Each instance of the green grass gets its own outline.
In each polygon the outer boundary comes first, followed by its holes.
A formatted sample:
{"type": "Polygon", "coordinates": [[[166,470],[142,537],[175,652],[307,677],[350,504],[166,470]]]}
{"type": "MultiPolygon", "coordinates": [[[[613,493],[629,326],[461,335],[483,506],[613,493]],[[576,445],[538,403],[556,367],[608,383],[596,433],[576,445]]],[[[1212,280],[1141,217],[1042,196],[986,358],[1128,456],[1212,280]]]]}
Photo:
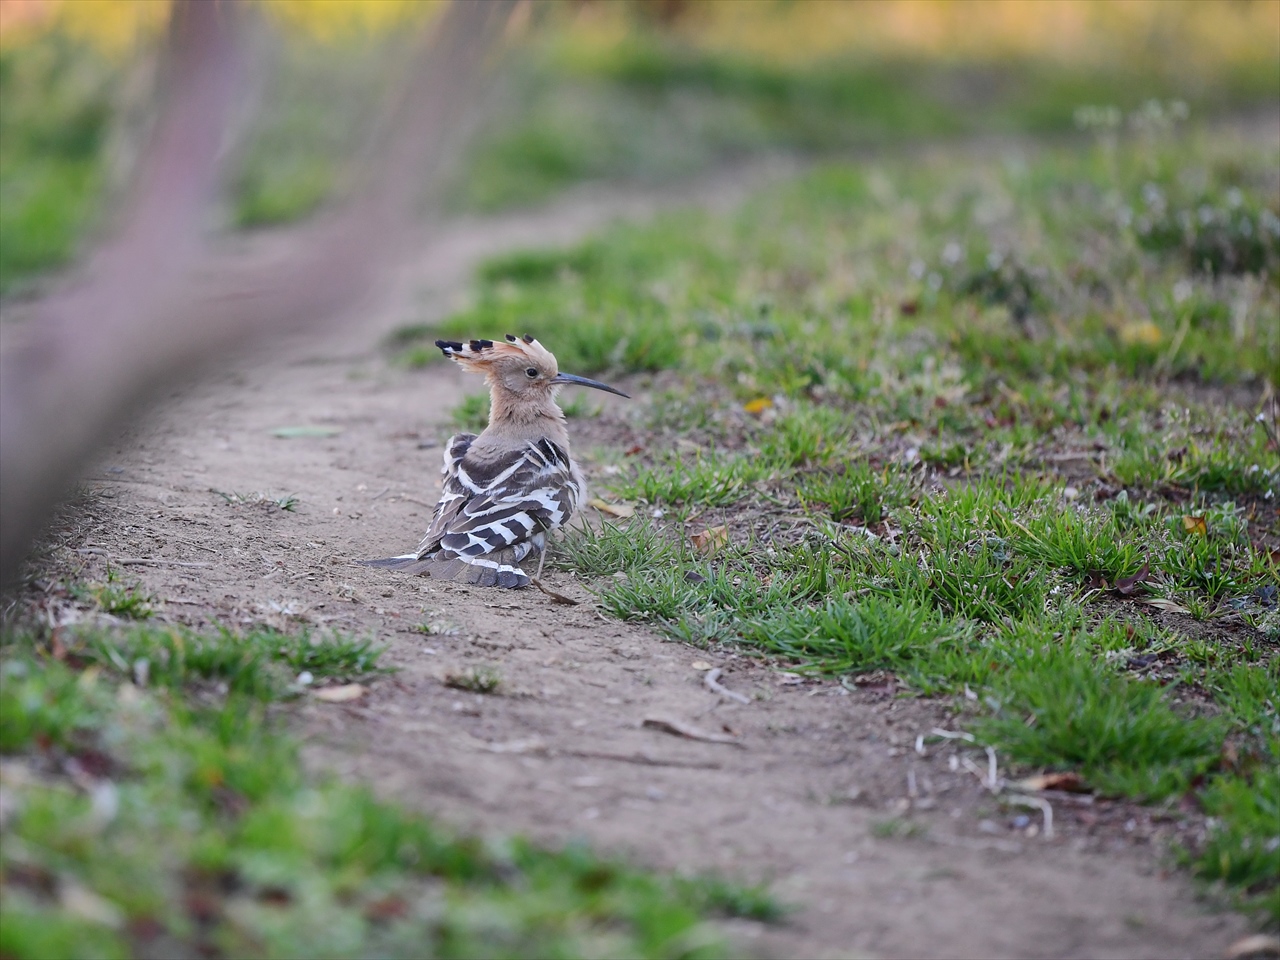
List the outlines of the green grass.
{"type": "Polygon", "coordinates": [[[1157,684],[1099,670],[1064,644],[1064,648],[1048,647],[1035,656],[1023,659],[996,684],[1004,701],[998,714],[977,724],[974,731],[988,742],[996,743],[1015,761],[1041,768],[1076,768],[1101,791],[1153,800],[1184,791],[1193,778],[1214,767],[1224,739],[1222,725],[1206,720],[1194,721],[1176,713],[1157,684]]]}
{"type": "Polygon", "coordinates": [[[258,699],[274,699],[307,685],[328,680],[342,682],[389,672],[378,664],[384,650],[370,639],[357,639],[338,634],[288,633],[262,628],[240,633],[223,630],[211,635],[174,628],[148,628],[119,632],[113,635],[91,634],[85,642],[71,647],[72,655],[116,669],[144,683],[177,688],[203,682],[214,682],[237,694],[258,699]],[[311,678],[300,684],[298,678],[305,673],[311,678]]]}
{"type": "Polygon", "coordinates": [[[1280,871],[1280,801],[1280,776],[1275,768],[1280,759],[1280,740],[1273,740],[1264,761],[1268,766],[1257,771],[1252,781],[1241,777],[1222,777],[1215,779],[1203,793],[1202,801],[1213,819],[1207,840],[1197,852],[1184,855],[1184,860],[1199,878],[1219,883],[1236,892],[1243,907],[1261,911],[1273,924],[1280,923],[1280,905],[1277,901],[1276,878],[1280,871]]]}
{"type": "MultiPolygon", "coordinates": [[[[1104,66],[1000,58],[971,62],[851,54],[784,65],[753,60],[731,52],[700,49],[673,36],[634,28],[624,41],[602,50],[576,42],[572,34],[549,37],[518,64],[503,107],[481,139],[460,189],[463,202],[483,210],[539,201],[578,181],[624,177],[651,181],[683,176],[747,154],[770,151],[821,153],[994,133],[1057,134],[1075,129],[1082,104],[1111,104],[1135,112],[1147,100],[1180,97],[1198,111],[1273,102],[1276,74],[1270,64],[1225,71],[1196,83],[1160,64],[1115,63],[1104,66]]],[[[1180,243],[1172,228],[1152,230],[1159,242],[1180,243]]],[[[1209,254],[1218,247],[1208,236],[1201,244],[1209,254]]],[[[1202,232],[1215,235],[1232,229],[1226,224],[1202,232]]]]}
{"type": "Polygon", "coordinates": [[[520,323],[582,371],[632,372],[643,390],[650,361],[630,358],[632,344],[664,343],[664,378],[627,425],[639,449],[602,483],[612,497],[638,505],[642,519],[570,534],[556,562],[590,579],[610,616],[651,623],[674,640],[772,657],[794,669],[836,677],[888,670],[916,695],[978,695],[967,722],[1016,769],[1078,770],[1096,792],[1159,803],[1190,794],[1217,820],[1188,863],[1264,912],[1280,885],[1261,808],[1241,800],[1268,789],[1264,763],[1227,763],[1231,751],[1265,757],[1274,737],[1280,631],[1277,614],[1280,452],[1252,400],[1280,377],[1280,237],[1272,146],[1222,141],[1194,129],[1082,146],[1034,147],[979,158],[831,165],[762,192],[731,214],[678,213],[643,226],[614,226],[573,249],[510,255],[481,269],[472,306],[444,321],[446,331],[474,336],[520,323]],[[1167,244],[1150,239],[1155,208],[1194,213],[1167,244]],[[1201,230],[1243,218],[1249,227],[1214,234],[1221,258],[1201,257],[1201,230]],[[693,536],[726,523],[730,541],[711,556],[698,553],[693,536]],[[601,317],[612,323],[612,342],[600,342],[601,317]]]}
{"type": "Polygon", "coordinates": [[[152,616],[156,598],[145,593],[139,584],[128,585],[121,583],[119,573],[108,566],[106,583],[77,584],[72,589],[72,593],[81,599],[90,601],[102,612],[126,619],[144,620],[152,616]]]}
{"type": "Polygon", "coordinates": [[[478,433],[484,429],[488,422],[489,416],[490,399],[487,393],[467,394],[461,402],[450,411],[450,418],[452,425],[460,430],[473,433],[478,433]]]}
{"type": "MultiPolygon", "coordinates": [[[[1107,143],[1116,131],[1086,122],[1104,104],[1132,114],[1141,135],[1157,134],[1171,124],[1170,98],[1188,102],[1193,115],[1271,107],[1278,77],[1273,63],[1223,64],[1206,72],[1169,69],[1179,58],[1104,64],[988,57],[973,62],[854,53],[784,66],[698,47],[640,27],[608,50],[583,43],[552,16],[548,29],[508,61],[509,75],[444,195],[462,209],[489,211],[538,202],[582,181],[628,179],[654,182],[689,176],[747,156],[780,152],[824,157],[867,148],[907,149],[919,143],[988,134],[1066,134],[1083,125],[1107,143]]],[[[101,216],[113,172],[111,141],[135,147],[140,81],[132,57],[112,63],[78,37],[56,31],[31,42],[10,44],[0,56],[0,90],[4,116],[0,150],[0,292],[21,291],[42,273],[69,263],[101,216]]],[[[267,33],[259,43],[271,56],[251,99],[256,108],[227,177],[226,221],[234,227],[253,228],[296,222],[345,194],[380,114],[383,96],[402,71],[414,33],[408,29],[329,40],[267,33]]],[[[1190,197],[1169,191],[1160,202],[1131,204],[1138,248],[1220,275],[1275,262],[1252,197],[1238,203],[1228,188],[1190,197]],[[1212,217],[1199,216],[1205,200],[1215,205],[1212,217]]],[[[947,289],[1014,311],[1045,302],[1036,264],[1013,259],[991,269],[979,257],[966,257],[966,270],[945,275],[947,289]]],[[[676,345],[661,337],[624,348],[629,365],[656,370],[675,359],[676,345]]],[[[576,266],[541,253],[509,261],[505,274],[516,284],[576,266]]],[[[618,345],[604,317],[587,360],[598,364],[618,345]]],[[[1214,296],[1190,300],[1194,325],[1220,312],[1214,296]]],[[[866,195],[866,185],[850,183],[838,198],[843,204],[866,195]]]]}
{"type": "Polygon", "coordinates": [[[0,294],[22,291],[34,278],[69,261],[96,220],[106,186],[104,151],[119,75],[106,61],[65,38],[54,36],[25,48],[9,47],[0,52],[0,294]]]}
{"type": "Polygon", "coordinates": [[[719,915],[775,919],[779,908],[764,890],[713,879],[648,874],[575,845],[553,852],[515,838],[485,840],[455,834],[428,819],[377,800],[365,789],[309,776],[266,702],[288,691],[264,680],[274,663],[335,680],[377,673],[376,657],[367,644],[259,632],[245,636],[137,628],[129,631],[85,632],[71,645],[56,647],[35,634],[7,634],[0,659],[0,751],[6,758],[6,816],[0,853],[0,953],[17,958],[209,953],[225,956],[500,956],[505,957],[588,956],[706,957],[727,956],[727,946],[704,918],[719,915]],[[142,678],[136,664],[144,657],[155,665],[142,678]]]}
{"type": "MultiPolygon", "coordinates": [[[[1217,383],[1275,375],[1279,368],[1280,217],[1265,171],[1280,161],[1261,141],[1235,143],[1192,128],[1183,134],[1127,140],[1108,153],[1100,147],[1026,148],[1014,157],[902,161],[889,166],[831,165],[764,193],[727,218],[679,211],[641,227],[622,225],[567,251],[507,256],[481,271],[472,305],[419,337],[527,330],[554,347],[563,367],[576,372],[690,370],[728,382],[738,398],[822,396],[821,407],[872,401],[881,424],[900,422],[940,436],[921,436],[920,458],[939,466],[978,466],[993,453],[970,442],[978,434],[1022,452],[1047,430],[1070,424],[1107,443],[1117,479],[1235,493],[1261,493],[1276,484],[1276,463],[1260,458],[1263,441],[1246,420],[1192,431],[1174,415],[1157,429],[1158,410],[1114,411],[1153,378],[1190,377],[1217,383]],[[1196,264],[1175,251],[1144,249],[1141,216],[1153,189],[1197,218],[1235,210],[1267,255],[1249,267],[1196,264]]],[[[801,444],[831,440],[824,410],[800,410],[790,441],[801,444]]]]}

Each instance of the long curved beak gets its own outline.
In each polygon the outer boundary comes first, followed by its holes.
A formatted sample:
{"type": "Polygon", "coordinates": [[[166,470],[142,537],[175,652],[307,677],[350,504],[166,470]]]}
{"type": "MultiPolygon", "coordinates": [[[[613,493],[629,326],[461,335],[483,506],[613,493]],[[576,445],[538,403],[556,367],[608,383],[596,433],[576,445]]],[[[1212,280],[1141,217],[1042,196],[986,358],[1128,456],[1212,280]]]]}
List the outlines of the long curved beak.
{"type": "Polygon", "coordinates": [[[630,399],[629,395],[615,388],[600,382],[571,374],[560,373],[550,382],[554,384],[571,384],[585,386],[607,392],[625,398],[630,399]]]}

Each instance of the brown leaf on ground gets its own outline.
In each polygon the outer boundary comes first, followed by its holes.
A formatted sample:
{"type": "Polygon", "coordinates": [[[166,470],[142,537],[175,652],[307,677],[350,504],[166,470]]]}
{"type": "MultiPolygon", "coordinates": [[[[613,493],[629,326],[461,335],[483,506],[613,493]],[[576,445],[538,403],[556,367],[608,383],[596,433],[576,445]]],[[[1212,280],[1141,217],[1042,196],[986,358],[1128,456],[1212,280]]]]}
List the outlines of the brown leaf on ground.
{"type": "Polygon", "coordinates": [[[1271,958],[1280,958],[1280,938],[1263,934],[1255,934],[1241,939],[1232,944],[1223,954],[1224,960],[1271,960],[1271,958]]]}
{"type": "Polygon", "coordinates": [[[1030,792],[1038,792],[1048,790],[1056,790],[1075,793],[1089,793],[1093,791],[1078,773],[1072,772],[1052,772],[1034,776],[1017,781],[1013,786],[1018,789],[1030,792]]]}
{"type": "Polygon", "coordinates": [[[313,696],[318,700],[329,703],[343,703],[357,700],[364,696],[368,689],[363,684],[353,683],[339,686],[319,688],[313,692],[313,696]]]}
{"type": "Polygon", "coordinates": [[[1235,744],[1228,742],[1223,745],[1220,757],[1220,764],[1224,769],[1237,774],[1241,772],[1241,759],[1239,751],[1235,744]]]}
{"type": "Polygon", "coordinates": [[[1190,534],[1202,536],[1207,536],[1207,524],[1204,516],[1196,516],[1186,515],[1182,517],[1182,524],[1184,531],[1190,534]]]}
{"type": "Polygon", "coordinates": [[[705,556],[713,554],[729,542],[727,525],[715,526],[690,535],[690,539],[696,552],[705,556]]]}
{"type": "Polygon", "coordinates": [[[286,887],[279,885],[268,885],[259,891],[257,898],[260,902],[269,906],[285,907],[291,904],[294,898],[292,892],[286,887]]]}
{"type": "Polygon", "coordinates": [[[1188,614],[1190,610],[1173,600],[1165,598],[1146,598],[1139,601],[1144,604],[1157,608],[1166,612],[1188,614]]]}
{"type": "Polygon", "coordinates": [[[378,923],[385,923],[405,917],[409,914],[409,905],[404,898],[396,895],[391,894],[366,904],[364,912],[365,918],[371,922],[378,923]]]}
{"type": "Polygon", "coordinates": [[[597,497],[589,500],[588,505],[605,514],[622,519],[632,518],[635,513],[635,509],[632,505],[624,503],[615,504],[611,504],[597,497]]]}
{"type": "Polygon", "coordinates": [[[1140,570],[1132,576],[1118,579],[1115,585],[1116,592],[1124,596],[1132,595],[1136,591],[1139,584],[1147,580],[1150,571],[1148,563],[1144,563],[1140,570]]]}

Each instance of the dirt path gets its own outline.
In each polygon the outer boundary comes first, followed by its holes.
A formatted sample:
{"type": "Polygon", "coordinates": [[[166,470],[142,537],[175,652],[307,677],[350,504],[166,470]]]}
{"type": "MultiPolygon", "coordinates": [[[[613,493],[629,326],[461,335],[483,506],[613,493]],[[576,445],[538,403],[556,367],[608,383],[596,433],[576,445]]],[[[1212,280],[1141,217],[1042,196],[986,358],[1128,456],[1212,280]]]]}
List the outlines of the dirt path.
{"type": "MultiPolygon", "coordinates": [[[[476,259],[511,246],[571,241],[614,214],[640,214],[655,207],[653,198],[637,193],[617,198],[588,195],[535,215],[455,224],[430,245],[386,307],[320,340],[291,342],[267,360],[245,362],[184,392],[100,461],[83,511],[53,533],[61,557],[85,562],[84,577],[102,578],[107,557],[148,560],[124,568],[163,601],[161,616],[192,625],[295,621],[380,637],[400,671],[355,705],[304,704],[296,717],[311,766],[370,784],[380,793],[464,827],[556,840],[581,837],[655,867],[721,871],[744,880],[771,880],[779,898],[801,907],[784,927],[732,924],[745,949],[789,956],[978,957],[1210,957],[1245,931],[1240,917],[1207,912],[1182,876],[1164,871],[1158,835],[1169,828],[1152,811],[1055,801],[1056,838],[1045,840],[1037,811],[1001,806],[943,743],[916,752],[916,735],[954,723],[946,704],[895,700],[885,689],[796,682],[775,668],[668,643],[648,629],[603,618],[585,589],[565,575],[549,575],[552,587],[584,602],[575,607],[554,606],[536,591],[500,592],[405,578],[353,565],[351,559],[398,552],[416,545],[438,491],[439,431],[450,407],[476,386],[445,365],[415,372],[389,366],[375,346],[381,332],[422,317],[403,306],[415,297],[437,315],[462,292],[476,259]],[[653,716],[739,733],[740,745],[695,742],[640,724],[653,716]],[[501,671],[501,694],[484,696],[446,687],[445,675],[481,664],[501,671]],[[298,495],[295,513],[229,503],[215,491],[298,495]],[[753,698],[745,705],[706,690],[700,660],[723,667],[726,686],[753,698]],[[333,436],[281,439],[272,429],[300,425],[333,427],[333,436]]],[[[763,174],[757,169],[667,199],[730,203],[763,174]]],[[[605,430],[624,413],[615,405],[592,430],[605,430]]]]}

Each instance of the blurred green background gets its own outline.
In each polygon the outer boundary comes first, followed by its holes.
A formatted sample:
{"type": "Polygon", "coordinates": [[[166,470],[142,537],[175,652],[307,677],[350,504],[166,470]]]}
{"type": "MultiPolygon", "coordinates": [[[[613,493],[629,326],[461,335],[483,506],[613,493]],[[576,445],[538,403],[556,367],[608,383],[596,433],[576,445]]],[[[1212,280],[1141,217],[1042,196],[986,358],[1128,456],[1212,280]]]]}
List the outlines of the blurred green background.
{"type": "MultiPolygon", "coordinates": [[[[1159,0],[955,3],[927,0],[844,3],[568,0],[519,6],[505,42],[506,68],[495,92],[483,100],[483,122],[444,197],[451,210],[494,212],[545,201],[583,181],[669,181],[768,151],[826,157],[959,138],[1029,135],[1052,138],[1103,134],[1152,98],[1182,104],[1194,123],[1280,110],[1280,4],[1266,0],[1169,4],[1159,0]]],[[[168,0],[3,0],[0,4],[0,295],[35,291],[41,275],[68,263],[82,250],[127,178],[147,127],[168,0]]],[[[224,223],[243,229],[296,222],[342,194],[381,98],[419,25],[438,14],[440,3],[405,0],[272,0],[258,4],[258,45],[268,53],[244,140],[230,172],[224,223]]]]}

